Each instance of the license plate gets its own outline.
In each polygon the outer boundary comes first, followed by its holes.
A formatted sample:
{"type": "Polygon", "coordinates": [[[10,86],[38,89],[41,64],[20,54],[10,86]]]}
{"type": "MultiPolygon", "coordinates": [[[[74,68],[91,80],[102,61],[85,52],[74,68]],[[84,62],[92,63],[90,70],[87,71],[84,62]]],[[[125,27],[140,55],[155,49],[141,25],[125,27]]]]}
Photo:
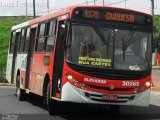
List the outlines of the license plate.
{"type": "Polygon", "coordinates": [[[117,99],[117,95],[103,95],[103,97],[105,100],[112,101],[116,101],[117,99]]]}

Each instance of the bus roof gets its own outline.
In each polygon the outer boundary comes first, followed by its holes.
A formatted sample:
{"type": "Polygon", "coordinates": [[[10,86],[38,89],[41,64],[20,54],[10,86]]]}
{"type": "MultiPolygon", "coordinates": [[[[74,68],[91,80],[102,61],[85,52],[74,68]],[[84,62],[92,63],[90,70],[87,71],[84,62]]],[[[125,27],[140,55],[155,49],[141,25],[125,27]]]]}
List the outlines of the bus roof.
{"type": "Polygon", "coordinates": [[[150,14],[144,13],[139,11],[123,8],[118,7],[104,6],[90,6],[86,5],[88,6],[69,6],[69,7],[56,10],[46,15],[36,18],[20,24],[16,25],[12,27],[12,30],[20,29],[20,28],[28,26],[34,24],[50,19],[53,19],[51,18],[57,17],[64,14],[71,13],[72,13],[72,11],[76,8],[110,8],[114,9],[125,10],[133,12],[137,12],[137,13],[146,15],[151,16],[150,14]]]}

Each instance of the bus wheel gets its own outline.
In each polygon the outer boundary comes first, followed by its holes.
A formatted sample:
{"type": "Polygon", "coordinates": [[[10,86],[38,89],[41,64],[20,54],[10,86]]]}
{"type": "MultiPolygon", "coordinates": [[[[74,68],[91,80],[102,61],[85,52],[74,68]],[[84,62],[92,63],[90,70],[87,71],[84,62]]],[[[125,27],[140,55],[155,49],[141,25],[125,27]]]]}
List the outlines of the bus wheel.
{"type": "Polygon", "coordinates": [[[49,114],[52,115],[57,115],[59,112],[59,102],[51,99],[50,96],[50,86],[48,82],[48,84],[46,94],[45,93],[46,99],[46,103],[48,110],[49,114]]]}
{"type": "Polygon", "coordinates": [[[18,74],[17,79],[17,84],[16,88],[18,100],[21,101],[25,100],[25,91],[20,88],[20,76],[18,74]]]}

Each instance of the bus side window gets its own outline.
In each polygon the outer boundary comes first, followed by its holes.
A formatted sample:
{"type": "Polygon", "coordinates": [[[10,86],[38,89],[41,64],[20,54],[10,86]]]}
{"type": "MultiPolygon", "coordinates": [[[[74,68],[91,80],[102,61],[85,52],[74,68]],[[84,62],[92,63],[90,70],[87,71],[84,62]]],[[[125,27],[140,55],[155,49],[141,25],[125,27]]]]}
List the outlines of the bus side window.
{"type": "Polygon", "coordinates": [[[30,37],[29,39],[30,35],[30,28],[31,27],[27,28],[26,39],[24,45],[24,52],[27,52],[28,51],[28,47],[30,46],[28,46],[29,44],[30,37]]]}
{"type": "Polygon", "coordinates": [[[24,52],[24,46],[26,35],[26,29],[22,29],[20,39],[18,51],[19,52],[21,53],[24,52]]]}
{"type": "Polygon", "coordinates": [[[38,30],[38,32],[37,36],[38,34],[36,45],[36,51],[39,52],[43,52],[44,51],[44,47],[45,37],[44,38],[45,34],[46,23],[43,23],[39,25],[38,30]]]}
{"type": "Polygon", "coordinates": [[[45,47],[45,51],[48,52],[52,52],[53,51],[54,43],[55,36],[56,30],[56,21],[54,20],[50,21],[47,23],[46,35],[44,36],[46,36],[45,47]]]}
{"type": "Polygon", "coordinates": [[[10,47],[10,54],[14,52],[15,40],[16,36],[16,32],[12,32],[11,34],[10,47]]]}

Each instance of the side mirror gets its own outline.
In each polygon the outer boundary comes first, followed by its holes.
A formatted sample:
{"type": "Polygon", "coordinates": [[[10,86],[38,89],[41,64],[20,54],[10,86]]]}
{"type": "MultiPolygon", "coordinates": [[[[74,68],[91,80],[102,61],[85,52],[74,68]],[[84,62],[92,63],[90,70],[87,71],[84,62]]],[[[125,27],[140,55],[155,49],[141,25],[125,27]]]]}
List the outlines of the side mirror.
{"type": "Polygon", "coordinates": [[[160,52],[160,39],[157,39],[157,50],[159,54],[160,52]]]}
{"type": "Polygon", "coordinates": [[[160,47],[160,39],[157,39],[157,48],[160,47]]]}
{"type": "Polygon", "coordinates": [[[152,45],[152,53],[155,53],[155,49],[157,48],[160,49],[160,39],[156,38],[154,40],[153,38],[152,45]]]}
{"type": "Polygon", "coordinates": [[[155,26],[153,26],[153,31],[154,33],[158,32],[158,28],[155,26]]]}
{"type": "Polygon", "coordinates": [[[155,38],[154,42],[155,40],[155,48],[156,48],[160,47],[160,39],[156,38],[155,38]]]}
{"type": "Polygon", "coordinates": [[[155,45],[156,42],[153,35],[152,36],[152,53],[155,53],[156,46],[155,45]]]}

